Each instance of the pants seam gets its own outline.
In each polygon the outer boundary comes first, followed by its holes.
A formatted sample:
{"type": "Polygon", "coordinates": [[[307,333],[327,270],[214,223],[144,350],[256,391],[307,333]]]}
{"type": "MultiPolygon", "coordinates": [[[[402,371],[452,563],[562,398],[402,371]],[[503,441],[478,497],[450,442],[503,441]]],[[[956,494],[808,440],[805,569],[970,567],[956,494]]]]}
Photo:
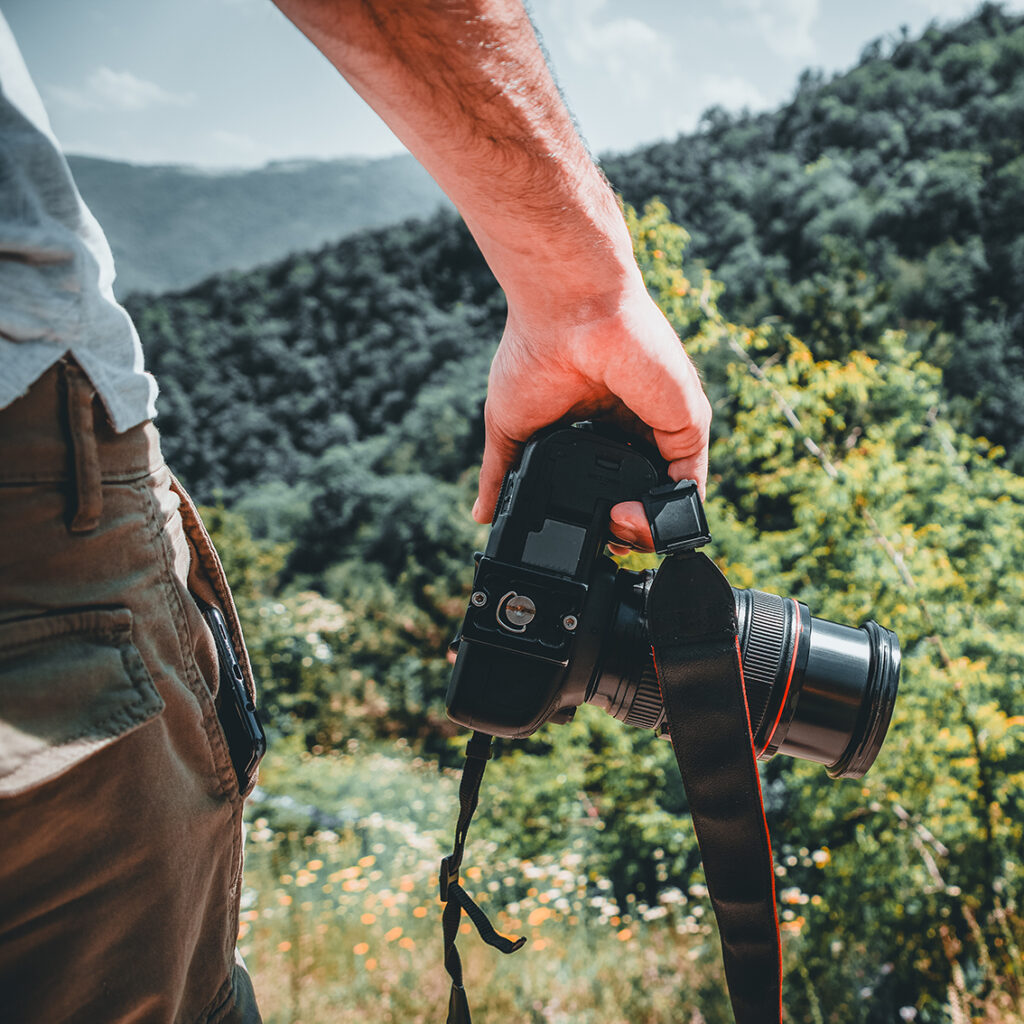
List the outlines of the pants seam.
{"type": "MultiPolygon", "coordinates": [[[[72,476],[67,473],[58,473],[43,471],[37,473],[29,472],[18,472],[8,477],[0,471],[0,487],[16,487],[39,484],[48,484],[67,485],[73,480],[72,476]]],[[[100,480],[100,484],[127,484],[147,479],[153,471],[150,467],[118,473],[102,473],[100,480]]]]}
{"type": "Polygon", "coordinates": [[[231,1006],[233,993],[232,978],[232,970],[230,967],[228,976],[215,995],[200,1013],[196,1020],[196,1024],[216,1024],[217,1020],[222,1019],[231,1006]]]}

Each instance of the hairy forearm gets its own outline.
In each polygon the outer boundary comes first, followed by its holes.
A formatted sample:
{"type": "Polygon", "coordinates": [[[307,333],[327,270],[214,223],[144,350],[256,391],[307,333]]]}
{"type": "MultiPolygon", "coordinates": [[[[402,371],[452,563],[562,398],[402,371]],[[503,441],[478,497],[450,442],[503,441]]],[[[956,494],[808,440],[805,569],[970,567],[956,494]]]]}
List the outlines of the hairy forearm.
{"type": "Polygon", "coordinates": [[[533,304],[551,301],[614,304],[616,293],[637,283],[629,238],[610,189],[586,152],[549,72],[531,26],[520,4],[509,0],[449,0],[443,3],[407,0],[275,0],[280,8],[323,52],[422,163],[458,207],[511,301],[533,304]]]}

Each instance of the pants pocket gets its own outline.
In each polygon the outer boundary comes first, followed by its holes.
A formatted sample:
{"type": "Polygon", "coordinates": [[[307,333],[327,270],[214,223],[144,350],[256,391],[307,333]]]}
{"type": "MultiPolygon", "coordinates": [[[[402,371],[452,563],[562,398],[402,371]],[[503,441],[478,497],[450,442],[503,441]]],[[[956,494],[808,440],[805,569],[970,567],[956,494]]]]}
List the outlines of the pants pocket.
{"type": "MultiPolygon", "coordinates": [[[[193,502],[179,482],[171,475],[170,482],[171,490],[177,495],[182,525],[191,555],[187,586],[202,606],[213,606],[221,611],[227,631],[227,639],[238,664],[248,704],[254,708],[257,703],[256,686],[238,615],[220,558],[193,502]]],[[[245,763],[251,759],[252,751],[245,729],[230,727],[236,720],[237,713],[231,705],[234,699],[231,679],[221,678],[217,690],[218,715],[233,762],[245,763]]],[[[241,797],[247,797],[256,784],[256,769],[255,764],[245,780],[238,780],[241,797]]]]}
{"type": "Polygon", "coordinates": [[[132,612],[126,608],[83,608],[2,623],[0,627],[0,797],[17,796],[55,778],[157,716],[165,706],[132,639],[132,612]]]}

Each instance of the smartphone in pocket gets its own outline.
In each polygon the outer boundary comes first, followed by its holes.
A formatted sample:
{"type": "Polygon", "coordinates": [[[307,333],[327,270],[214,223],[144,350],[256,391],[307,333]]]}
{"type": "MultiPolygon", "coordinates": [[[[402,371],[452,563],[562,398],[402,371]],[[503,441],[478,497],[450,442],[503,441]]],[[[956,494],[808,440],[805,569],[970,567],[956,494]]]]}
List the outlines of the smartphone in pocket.
{"type": "Polygon", "coordinates": [[[238,656],[234,649],[224,616],[218,608],[200,603],[202,613],[213,635],[217,649],[220,672],[220,692],[218,700],[218,716],[227,740],[229,751],[241,791],[245,792],[254,780],[258,765],[266,750],[266,736],[259,718],[255,703],[246,690],[245,681],[238,656]]]}

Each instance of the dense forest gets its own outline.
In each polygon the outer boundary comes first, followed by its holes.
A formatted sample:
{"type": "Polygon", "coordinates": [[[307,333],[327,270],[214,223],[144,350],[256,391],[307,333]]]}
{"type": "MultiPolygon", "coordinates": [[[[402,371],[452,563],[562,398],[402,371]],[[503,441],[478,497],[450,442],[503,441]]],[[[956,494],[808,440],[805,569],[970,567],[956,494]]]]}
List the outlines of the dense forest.
{"type": "MultiPolygon", "coordinates": [[[[872,617],[898,631],[905,655],[901,696],[884,753],[862,784],[831,783],[812,765],[776,757],[762,773],[779,860],[792,1020],[836,1022],[1024,1020],[1021,899],[1024,798],[1019,610],[1024,602],[1024,421],[1021,417],[1024,251],[1024,20],[987,5],[963,24],[869,47],[855,70],[829,81],[805,75],[791,104],[764,116],[709,114],[697,134],[605,163],[624,199],[638,257],[649,285],[703,370],[717,413],[708,506],[716,559],[733,583],[795,596],[819,615],[855,625],[872,617]]],[[[396,737],[446,766],[457,762],[442,708],[450,641],[466,603],[474,551],[485,537],[468,515],[482,443],[481,416],[487,366],[503,324],[504,301],[465,228],[451,213],[352,238],[251,272],[219,275],[188,291],[129,303],[162,389],[159,408],[167,459],[203,503],[238,596],[273,738],[328,766],[328,752],[396,737]]],[[[480,830],[523,857],[572,847],[623,902],[654,899],[666,885],[686,893],[699,864],[667,745],[596,713],[503,749],[480,830]]],[[[727,1019],[713,999],[702,1011],[710,1024],[727,1019]]]]}
{"type": "Polygon", "coordinates": [[[988,4],[971,20],[951,29],[931,28],[919,39],[879,40],[866,47],[858,67],[829,81],[806,72],[791,103],[774,112],[738,118],[712,109],[696,134],[605,161],[606,172],[628,202],[639,205],[658,195],[693,236],[692,254],[710,265],[726,286],[722,309],[745,324],[776,317],[823,355],[841,356],[856,347],[872,353],[886,327],[901,325],[910,343],[944,368],[947,388],[973,401],[973,428],[1015,451],[1014,465],[1024,467],[1019,449],[1024,437],[1024,113],[1024,21],[988,4]]]}

